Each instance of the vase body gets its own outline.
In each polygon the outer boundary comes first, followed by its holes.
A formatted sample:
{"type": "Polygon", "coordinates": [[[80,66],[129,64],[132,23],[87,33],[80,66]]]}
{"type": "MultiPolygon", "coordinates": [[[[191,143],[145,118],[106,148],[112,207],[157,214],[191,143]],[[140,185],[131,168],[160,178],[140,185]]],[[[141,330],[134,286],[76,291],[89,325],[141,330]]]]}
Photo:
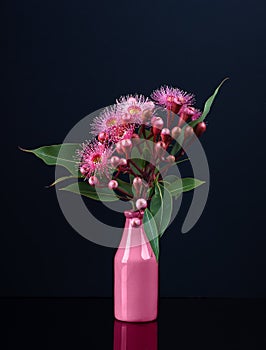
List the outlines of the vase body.
{"type": "Polygon", "coordinates": [[[125,213],[126,221],[121,241],[116,253],[114,261],[114,308],[115,318],[122,321],[131,322],[148,322],[156,319],[158,310],[158,264],[149,242],[143,228],[142,221],[143,213],[127,211],[125,213]],[[139,226],[135,225],[136,221],[138,219],[139,226]]]}

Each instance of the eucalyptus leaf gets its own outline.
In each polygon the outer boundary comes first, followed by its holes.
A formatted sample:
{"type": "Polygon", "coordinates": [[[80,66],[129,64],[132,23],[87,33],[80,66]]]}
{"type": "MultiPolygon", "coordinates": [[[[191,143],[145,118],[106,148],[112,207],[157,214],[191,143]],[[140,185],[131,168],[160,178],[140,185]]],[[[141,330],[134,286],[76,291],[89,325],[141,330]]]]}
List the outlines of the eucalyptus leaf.
{"type": "Polygon", "coordinates": [[[79,194],[92,199],[101,201],[106,202],[112,202],[118,200],[118,198],[113,191],[108,189],[109,188],[98,188],[96,189],[85,182],[76,182],[74,183],[69,185],[65,187],[60,189],[60,190],[74,193],[79,194]]]}
{"type": "Polygon", "coordinates": [[[151,198],[153,196],[154,192],[154,187],[149,187],[147,191],[147,198],[151,198]]]}
{"type": "Polygon", "coordinates": [[[216,96],[219,91],[219,90],[225,81],[229,79],[230,78],[225,78],[219,85],[214,92],[212,96],[209,97],[205,103],[203,112],[201,116],[201,117],[196,120],[190,122],[189,124],[191,127],[195,127],[196,125],[204,120],[208,114],[210,110],[214,100],[216,96]]]}
{"type": "Polygon", "coordinates": [[[46,187],[50,187],[54,186],[59,183],[67,180],[73,179],[77,179],[79,177],[77,176],[72,175],[68,176],[64,176],[57,179],[51,184],[48,186],[46,187]]]}
{"type": "Polygon", "coordinates": [[[33,154],[44,161],[48,165],[59,165],[65,167],[72,175],[77,176],[79,172],[77,166],[77,161],[74,160],[74,156],[76,155],[76,150],[80,147],[79,144],[65,143],[67,144],[60,144],[56,145],[44,146],[32,150],[20,149],[33,154]],[[60,152],[60,159],[58,156],[60,152]]]}
{"type": "Polygon", "coordinates": [[[165,177],[163,181],[162,181],[164,185],[171,194],[173,196],[177,198],[182,192],[186,192],[196,188],[197,187],[205,183],[206,182],[197,179],[191,178],[182,178],[182,179],[174,175],[169,175],[165,177]]]}
{"type": "Polygon", "coordinates": [[[131,159],[136,158],[140,158],[141,154],[140,153],[140,149],[139,151],[138,147],[134,146],[131,151],[130,157],[131,159]]]}
{"type": "Polygon", "coordinates": [[[160,183],[156,182],[155,185],[155,193],[151,200],[150,206],[150,210],[155,220],[157,226],[158,228],[160,238],[161,237],[167,228],[169,224],[171,218],[172,212],[172,197],[170,193],[167,188],[162,186],[160,183]]]}
{"type": "Polygon", "coordinates": [[[118,187],[122,189],[130,195],[132,196],[134,195],[133,192],[132,185],[129,183],[118,178],[115,180],[117,181],[119,186],[118,187]]]}
{"type": "MultiPolygon", "coordinates": [[[[210,111],[212,105],[216,96],[224,82],[230,78],[225,78],[219,85],[214,92],[212,96],[209,97],[205,103],[203,112],[201,116],[201,117],[196,120],[190,122],[188,125],[194,128],[196,125],[204,120],[210,111]]],[[[187,125],[188,124],[185,124],[182,129],[181,135],[178,138],[173,145],[171,150],[170,153],[172,155],[176,155],[178,151],[179,152],[182,147],[182,146],[184,139],[184,132],[187,125]]]]}
{"type": "Polygon", "coordinates": [[[157,228],[156,223],[151,212],[150,212],[148,208],[146,208],[144,212],[143,221],[144,229],[148,239],[149,239],[150,243],[157,261],[158,261],[159,257],[159,241],[158,232],[157,228]]]}

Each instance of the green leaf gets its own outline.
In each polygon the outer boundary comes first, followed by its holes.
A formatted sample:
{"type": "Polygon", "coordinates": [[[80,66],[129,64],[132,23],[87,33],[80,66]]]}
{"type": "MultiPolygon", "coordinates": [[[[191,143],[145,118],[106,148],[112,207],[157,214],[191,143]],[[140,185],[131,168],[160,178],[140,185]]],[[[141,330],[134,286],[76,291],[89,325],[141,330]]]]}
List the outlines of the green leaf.
{"type": "MultiPolygon", "coordinates": [[[[204,120],[210,111],[212,105],[216,96],[224,82],[230,78],[225,78],[219,85],[214,92],[212,96],[211,95],[205,103],[203,112],[201,116],[201,117],[196,120],[190,122],[188,125],[194,128],[196,125],[204,120]]],[[[181,134],[175,142],[171,150],[170,154],[173,155],[177,154],[182,147],[182,146],[184,139],[184,132],[187,125],[185,124],[182,130],[181,134]]]]}
{"type": "MultiPolygon", "coordinates": [[[[189,158],[185,158],[185,159],[180,160],[173,163],[172,163],[171,167],[179,165],[179,164],[190,160],[189,158]]],[[[165,169],[169,168],[169,164],[166,164],[165,166],[161,168],[160,172],[164,171],[165,169]]]]}
{"type": "Polygon", "coordinates": [[[132,185],[129,183],[118,178],[115,180],[118,182],[119,188],[123,189],[125,191],[129,194],[133,196],[133,194],[132,185]]]}
{"type": "Polygon", "coordinates": [[[151,213],[147,207],[144,212],[143,221],[144,229],[147,236],[150,242],[150,244],[152,248],[157,261],[158,261],[159,257],[159,242],[157,226],[152,214],[151,213]]]}
{"type": "Polygon", "coordinates": [[[140,158],[131,158],[130,160],[132,161],[131,166],[132,169],[136,175],[141,176],[142,176],[142,172],[145,166],[145,160],[140,158]]]}
{"type": "Polygon", "coordinates": [[[147,198],[151,198],[153,196],[154,192],[154,187],[149,187],[147,191],[147,198]]]}
{"type": "Polygon", "coordinates": [[[110,202],[118,200],[118,198],[113,191],[108,189],[109,188],[97,188],[97,192],[96,193],[96,189],[85,182],[77,182],[60,189],[61,190],[79,194],[92,199],[106,202],[110,202]],[[99,197],[97,193],[99,193],[99,197]]]}
{"type": "Polygon", "coordinates": [[[54,186],[59,183],[63,181],[71,179],[76,179],[80,177],[77,176],[72,175],[68,176],[64,176],[55,180],[53,183],[46,187],[50,187],[54,186]]]}
{"type": "Polygon", "coordinates": [[[172,197],[170,193],[167,189],[167,188],[162,186],[160,183],[156,182],[155,185],[155,193],[151,200],[150,206],[150,210],[155,220],[156,224],[157,225],[160,237],[161,237],[167,228],[169,224],[171,218],[172,212],[172,197]]]}
{"type": "Polygon", "coordinates": [[[170,175],[165,177],[163,181],[162,181],[164,185],[168,190],[171,194],[173,196],[177,198],[182,192],[186,192],[191,190],[205,183],[205,181],[197,180],[199,179],[189,178],[185,178],[181,179],[174,175],[170,175]]]}
{"type": "Polygon", "coordinates": [[[77,176],[78,174],[77,161],[74,160],[74,156],[76,155],[76,150],[80,147],[79,144],[70,144],[62,144],[47,146],[40,147],[32,150],[28,150],[20,148],[22,150],[26,152],[32,153],[42,160],[48,165],[59,165],[65,167],[72,175],[77,176]],[[58,155],[60,151],[60,159],[58,155]]]}
{"type": "Polygon", "coordinates": [[[229,79],[230,78],[225,78],[219,85],[214,92],[212,96],[211,95],[205,103],[203,112],[201,116],[201,117],[196,120],[189,123],[189,124],[191,127],[195,127],[196,125],[204,120],[208,114],[210,110],[214,100],[219,90],[225,81],[229,79]]]}

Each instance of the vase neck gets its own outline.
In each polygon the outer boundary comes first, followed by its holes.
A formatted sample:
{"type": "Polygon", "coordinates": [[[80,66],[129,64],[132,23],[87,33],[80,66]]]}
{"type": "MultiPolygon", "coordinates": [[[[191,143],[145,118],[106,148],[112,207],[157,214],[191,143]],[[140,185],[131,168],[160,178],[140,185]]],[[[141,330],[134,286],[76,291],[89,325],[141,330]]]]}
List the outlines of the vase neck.
{"type": "Polygon", "coordinates": [[[126,219],[132,219],[136,218],[141,220],[143,219],[144,211],[133,211],[127,210],[129,211],[124,211],[124,216],[125,214],[126,219]]]}
{"type": "Polygon", "coordinates": [[[145,233],[142,220],[143,218],[143,212],[139,212],[127,211],[125,212],[124,212],[126,220],[122,237],[119,247],[120,248],[125,248],[129,249],[129,248],[143,245],[147,244],[148,240],[145,233]]]}

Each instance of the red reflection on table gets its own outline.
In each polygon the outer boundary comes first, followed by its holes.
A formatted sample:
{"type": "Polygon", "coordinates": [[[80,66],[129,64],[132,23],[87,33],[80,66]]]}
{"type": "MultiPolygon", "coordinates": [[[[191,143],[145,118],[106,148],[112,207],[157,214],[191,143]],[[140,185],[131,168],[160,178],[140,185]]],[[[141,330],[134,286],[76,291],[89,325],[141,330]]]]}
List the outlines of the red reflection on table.
{"type": "Polygon", "coordinates": [[[114,350],[158,350],[158,329],[157,322],[143,323],[128,323],[115,320],[114,323],[114,350]]]}

